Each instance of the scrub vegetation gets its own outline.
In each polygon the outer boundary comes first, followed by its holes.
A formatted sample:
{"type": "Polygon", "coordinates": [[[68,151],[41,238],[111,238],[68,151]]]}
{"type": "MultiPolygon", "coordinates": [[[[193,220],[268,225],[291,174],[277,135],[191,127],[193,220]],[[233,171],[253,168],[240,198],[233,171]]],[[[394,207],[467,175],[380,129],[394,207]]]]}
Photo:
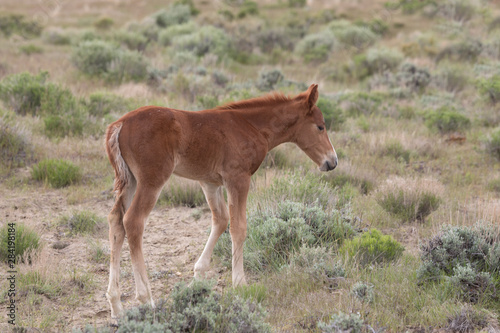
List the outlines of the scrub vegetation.
{"type": "MultiPolygon", "coordinates": [[[[361,332],[492,332],[499,331],[500,291],[500,103],[500,5],[492,1],[465,0],[287,1],[179,0],[135,2],[111,1],[56,2],[31,8],[13,0],[0,3],[0,259],[3,271],[7,271],[8,224],[16,223],[17,306],[16,331],[23,332],[361,332]],[[193,266],[208,238],[211,214],[198,183],[173,176],[167,183],[145,229],[144,249],[157,308],[153,309],[134,300],[133,277],[127,241],[123,249],[121,278],[125,315],[112,326],[104,294],[107,288],[109,249],[105,219],[113,204],[113,172],[102,146],[106,126],[127,112],[147,104],[196,111],[257,96],[276,90],[293,96],[314,83],[320,84],[318,105],[323,112],[328,133],[340,159],[336,170],[323,174],[293,143],[280,146],[270,152],[252,178],[247,210],[248,230],[244,253],[248,286],[231,288],[231,239],[228,228],[216,245],[208,279],[191,284],[193,266]]],[[[8,306],[7,280],[0,281],[0,306],[8,306]]],[[[0,331],[10,329],[1,322],[0,331]]]]}

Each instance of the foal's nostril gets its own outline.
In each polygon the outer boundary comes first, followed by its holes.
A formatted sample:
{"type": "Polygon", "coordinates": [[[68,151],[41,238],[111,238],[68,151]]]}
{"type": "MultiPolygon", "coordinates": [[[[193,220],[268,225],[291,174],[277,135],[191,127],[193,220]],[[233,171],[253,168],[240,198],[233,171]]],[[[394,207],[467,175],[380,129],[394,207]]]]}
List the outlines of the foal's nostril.
{"type": "Polygon", "coordinates": [[[325,162],[326,166],[325,170],[327,171],[331,171],[331,170],[335,169],[336,165],[337,165],[335,161],[333,162],[327,161],[325,162]]]}

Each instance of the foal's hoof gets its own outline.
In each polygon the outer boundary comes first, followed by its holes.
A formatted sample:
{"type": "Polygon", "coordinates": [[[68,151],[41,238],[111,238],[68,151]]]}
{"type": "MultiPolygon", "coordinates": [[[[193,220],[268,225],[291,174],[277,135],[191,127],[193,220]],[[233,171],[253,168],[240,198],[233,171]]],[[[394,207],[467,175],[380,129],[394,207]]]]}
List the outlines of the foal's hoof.
{"type": "Polygon", "coordinates": [[[112,306],[111,307],[111,319],[117,321],[123,314],[123,308],[121,303],[119,303],[112,306]]]}

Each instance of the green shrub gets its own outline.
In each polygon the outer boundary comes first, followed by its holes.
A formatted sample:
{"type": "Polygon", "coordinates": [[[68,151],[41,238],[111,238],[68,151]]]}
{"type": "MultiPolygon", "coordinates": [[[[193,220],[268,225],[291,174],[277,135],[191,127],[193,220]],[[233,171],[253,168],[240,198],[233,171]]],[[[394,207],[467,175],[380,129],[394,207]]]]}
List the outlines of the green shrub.
{"type": "Polygon", "coordinates": [[[499,76],[498,74],[486,79],[480,79],[477,84],[480,92],[484,95],[489,99],[491,103],[495,104],[500,101],[500,74],[499,76]]]}
{"type": "Polygon", "coordinates": [[[328,60],[332,51],[336,45],[337,41],[333,33],[329,30],[325,30],[318,33],[310,34],[306,36],[301,40],[299,42],[296,47],[296,52],[308,63],[320,63],[324,62],[328,60]]]}
{"type": "Polygon", "coordinates": [[[377,73],[382,73],[396,69],[402,61],[404,57],[399,51],[387,48],[379,49],[381,48],[371,48],[364,54],[354,57],[354,67],[352,70],[354,75],[360,79],[370,76],[377,73]]]}
{"type": "Polygon", "coordinates": [[[467,22],[475,15],[476,9],[474,5],[470,1],[466,0],[447,0],[439,3],[437,7],[437,13],[445,18],[454,20],[462,23],[467,22]]]}
{"type": "Polygon", "coordinates": [[[42,97],[45,93],[46,89],[46,81],[48,77],[48,72],[41,72],[35,76],[27,72],[23,72],[18,74],[14,74],[6,77],[0,82],[0,99],[17,113],[21,115],[31,114],[33,115],[37,114],[42,102],[42,97]]]}
{"type": "Polygon", "coordinates": [[[50,29],[52,30],[45,31],[43,35],[43,40],[47,43],[53,45],[68,45],[71,43],[71,39],[70,35],[59,29],[50,29]]]}
{"type": "Polygon", "coordinates": [[[499,28],[500,28],[500,17],[496,16],[488,25],[488,32],[490,32],[499,28]]]}
{"type": "Polygon", "coordinates": [[[404,248],[400,243],[393,239],[393,237],[389,235],[383,235],[378,229],[371,229],[370,231],[362,233],[361,235],[345,242],[339,250],[340,254],[346,254],[351,258],[361,265],[364,266],[376,263],[386,263],[397,259],[402,255],[404,248]]]}
{"type": "Polygon", "coordinates": [[[240,7],[240,8],[236,16],[241,19],[249,15],[258,15],[259,11],[258,8],[258,4],[254,1],[248,0],[244,0],[240,7]]]}
{"type": "Polygon", "coordinates": [[[445,328],[453,332],[465,332],[480,331],[488,326],[488,316],[486,311],[477,309],[471,306],[463,306],[460,312],[453,316],[448,319],[448,326],[445,328]]]}
{"type": "Polygon", "coordinates": [[[100,18],[94,22],[94,27],[99,30],[109,30],[114,24],[114,20],[108,17],[103,17],[101,18],[100,18]]]}
{"type": "Polygon", "coordinates": [[[327,130],[339,130],[345,122],[345,118],[341,109],[338,104],[335,103],[331,100],[324,97],[319,97],[319,98],[316,104],[321,111],[324,117],[325,122],[327,130]]]}
{"type": "Polygon", "coordinates": [[[195,6],[193,0],[176,0],[174,3],[174,5],[185,5],[189,6],[191,13],[192,16],[195,16],[199,14],[201,12],[195,6]]]}
{"type": "MultiPolygon", "coordinates": [[[[245,266],[252,271],[259,272],[266,270],[276,270],[290,263],[295,252],[305,245],[314,246],[331,246],[342,243],[345,239],[350,237],[355,233],[350,223],[351,219],[349,213],[333,210],[327,213],[317,205],[308,206],[302,203],[287,201],[280,202],[276,209],[269,209],[264,212],[256,212],[248,216],[248,232],[244,250],[245,266]]],[[[229,233],[225,233],[220,238],[215,248],[215,254],[223,259],[225,264],[230,264],[231,256],[231,245],[229,233]]]]}
{"type": "Polygon", "coordinates": [[[489,272],[478,272],[468,264],[464,266],[456,265],[453,269],[453,273],[448,281],[451,289],[458,293],[459,297],[466,302],[477,303],[482,298],[492,298],[496,296],[495,287],[489,272]]]}
{"type": "Polygon", "coordinates": [[[339,262],[333,260],[332,253],[327,247],[319,246],[316,247],[304,245],[291,257],[290,266],[309,274],[314,278],[329,282],[336,278],[343,277],[345,276],[345,270],[339,262]]]}
{"type": "Polygon", "coordinates": [[[217,70],[214,70],[212,73],[211,78],[213,82],[219,86],[224,87],[226,86],[230,79],[228,77],[225,73],[225,72],[217,70]]]}
{"type": "Polygon", "coordinates": [[[80,168],[68,161],[60,159],[46,159],[33,166],[31,173],[32,179],[45,182],[55,188],[65,187],[66,186],[77,183],[81,180],[82,176],[80,168]]]}
{"type": "Polygon", "coordinates": [[[201,188],[198,184],[190,183],[180,183],[171,181],[168,186],[167,185],[160,197],[160,203],[164,202],[170,205],[177,206],[184,206],[192,208],[200,206],[206,203],[205,197],[201,188]]]}
{"type": "Polygon", "coordinates": [[[100,92],[96,92],[91,94],[85,104],[89,114],[96,117],[103,117],[111,113],[124,114],[130,107],[130,102],[124,99],[123,97],[109,93],[100,92]]]}
{"type": "Polygon", "coordinates": [[[199,57],[206,55],[204,54],[212,53],[221,57],[226,55],[231,52],[232,48],[231,39],[224,30],[209,25],[195,32],[178,36],[172,40],[173,49],[177,51],[188,51],[193,53],[199,57]]]}
{"type": "Polygon", "coordinates": [[[220,104],[218,98],[215,96],[205,95],[203,96],[199,96],[196,98],[198,103],[201,107],[203,109],[212,109],[219,105],[220,104]]]}
{"type": "Polygon", "coordinates": [[[500,128],[496,129],[486,141],[486,149],[488,153],[489,153],[496,158],[500,160],[500,128]]]}
{"type": "Polygon", "coordinates": [[[408,150],[403,147],[399,141],[390,141],[385,144],[385,146],[381,151],[382,156],[383,155],[390,156],[399,161],[406,163],[406,164],[410,162],[410,158],[412,154],[411,151],[408,150]]]}
{"type": "Polygon", "coordinates": [[[321,322],[318,323],[318,328],[324,333],[336,333],[340,332],[361,333],[364,325],[364,323],[359,313],[357,314],[344,314],[343,312],[339,312],[339,313],[332,316],[329,323],[321,322]]]}
{"type": "Polygon", "coordinates": [[[159,11],[152,15],[157,25],[162,28],[166,28],[170,26],[181,24],[188,22],[191,18],[191,9],[189,5],[179,4],[174,4],[167,9],[163,9],[159,11]]]}
{"type": "MultiPolygon", "coordinates": [[[[270,332],[271,328],[264,320],[266,314],[262,306],[245,300],[234,294],[221,295],[213,290],[213,283],[202,280],[195,280],[188,286],[184,283],[176,284],[167,301],[160,300],[153,311],[150,306],[146,305],[130,309],[119,319],[117,332],[123,333],[144,332],[270,332]]],[[[108,332],[110,328],[101,328],[97,332],[108,332]]],[[[88,333],[93,332],[91,327],[82,331],[88,333]]]]}
{"type": "Polygon", "coordinates": [[[166,46],[170,46],[173,40],[179,36],[186,35],[194,33],[199,29],[194,22],[190,21],[184,24],[174,25],[160,31],[158,37],[158,41],[161,45],[166,46]]]}
{"type": "Polygon", "coordinates": [[[437,55],[436,60],[437,63],[445,59],[462,62],[465,61],[471,62],[475,62],[483,50],[483,46],[481,42],[476,40],[467,40],[446,47],[437,55]]]}
{"type": "Polygon", "coordinates": [[[292,37],[286,29],[282,28],[268,28],[270,29],[265,29],[259,32],[257,36],[257,44],[262,52],[270,54],[274,50],[279,48],[283,50],[293,50],[294,44],[292,37]]]}
{"type": "MultiPolygon", "coordinates": [[[[443,227],[437,235],[426,241],[420,247],[422,264],[417,272],[417,276],[420,282],[436,281],[446,276],[451,277],[455,276],[450,283],[459,283],[461,279],[465,282],[478,278],[484,280],[489,280],[484,276],[478,276],[482,272],[486,272],[497,277],[500,270],[500,236],[497,228],[494,224],[482,222],[478,222],[475,226],[471,227],[447,226],[443,227]]],[[[485,286],[488,284],[480,284],[485,286]]]]}
{"type": "MultiPolygon", "coordinates": [[[[488,190],[495,192],[499,192],[500,194],[500,178],[495,178],[497,179],[490,180],[487,185],[488,190]]],[[[498,154],[499,158],[500,158],[500,153],[499,156],[498,154]]]]}
{"type": "Polygon", "coordinates": [[[340,98],[341,106],[345,111],[346,115],[353,117],[357,117],[362,115],[369,116],[373,114],[377,114],[382,103],[383,99],[381,95],[372,93],[360,92],[355,92],[344,95],[340,98]]]}
{"type": "Polygon", "coordinates": [[[346,46],[353,47],[357,49],[363,49],[374,44],[377,39],[377,35],[368,28],[366,27],[354,25],[347,21],[333,21],[329,26],[329,28],[337,39],[339,41],[346,46]]]}
{"type": "Polygon", "coordinates": [[[381,36],[385,35],[389,30],[389,25],[387,22],[380,18],[375,18],[369,21],[357,21],[355,24],[359,26],[367,27],[368,28],[373,32],[378,35],[381,36]]]}
{"type": "Polygon", "coordinates": [[[389,179],[386,185],[379,190],[376,195],[376,201],[383,209],[399,218],[403,221],[408,222],[416,220],[424,222],[426,217],[438,208],[441,202],[439,195],[438,197],[439,186],[431,180],[405,180],[397,178],[395,179],[389,179]]]}
{"type": "Polygon", "coordinates": [[[34,160],[34,151],[32,146],[28,139],[21,129],[16,125],[10,125],[0,118],[0,164],[9,171],[10,169],[25,166],[34,160]]]}
{"type": "Polygon", "coordinates": [[[87,75],[92,76],[97,76],[113,82],[119,82],[131,80],[138,81],[146,78],[147,74],[147,62],[141,54],[135,51],[131,51],[118,48],[112,43],[100,40],[93,40],[80,43],[74,50],[72,56],[72,61],[78,69],[87,75]]]}
{"type": "Polygon", "coordinates": [[[290,168],[293,164],[284,152],[278,149],[274,149],[270,151],[269,151],[264,160],[260,166],[261,170],[263,168],[274,168],[283,169],[290,168]]]}
{"type": "Polygon", "coordinates": [[[280,83],[284,81],[284,77],[283,73],[279,70],[277,69],[273,69],[275,70],[269,70],[267,71],[263,70],[259,73],[259,77],[256,83],[256,86],[259,90],[268,92],[274,90],[280,83]]]}
{"type": "Polygon", "coordinates": [[[28,20],[22,15],[11,14],[9,15],[4,15],[0,16],[0,30],[6,37],[10,37],[11,35],[16,34],[23,36],[25,38],[32,38],[39,37],[43,29],[43,27],[36,21],[32,21],[28,20]]]}
{"type": "Polygon", "coordinates": [[[130,50],[133,50],[141,52],[145,50],[150,41],[147,37],[137,32],[123,30],[119,30],[113,35],[113,39],[119,43],[125,46],[130,50]]]}
{"type": "Polygon", "coordinates": [[[87,113],[81,100],[75,97],[70,90],[63,87],[57,84],[45,82],[48,76],[48,72],[41,72],[35,76],[25,72],[6,77],[0,84],[0,98],[17,113],[23,115],[29,114],[34,115],[41,115],[45,126],[45,134],[50,137],[63,137],[69,135],[82,135],[84,129],[88,124],[87,113]]]}
{"type": "Polygon", "coordinates": [[[468,84],[469,80],[469,76],[464,70],[462,65],[449,64],[439,69],[437,75],[432,80],[440,87],[451,92],[459,92],[463,90],[468,84]]]}
{"type": "Polygon", "coordinates": [[[256,201],[265,202],[265,206],[271,209],[277,208],[278,204],[285,201],[302,202],[305,206],[313,205],[318,206],[326,210],[336,205],[336,197],[335,193],[329,184],[316,174],[310,172],[305,174],[297,171],[292,173],[288,173],[280,177],[275,178],[272,184],[261,191],[255,194],[255,197],[251,197],[251,200],[255,199],[256,201]]]}
{"type": "Polygon", "coordinates": [[[148,72],[147,71],[148,64],[147,61],[142,54],[136,51],[120,50],[117,57],[111,62],[107,68],[107,72],[105,78],[112,82],[139,81],[144,80],[147,76],[148,72]]]}
{"type": "Polygon", "coordinates": [[[102,244],[99,240],[94,241],[93,239],[89,244],[90,260],[96,263],[106,264],[109,263],[110,257],[109,249],[108,249],[104,246],[102,244]]]}
{"type": "Polygon", "coordinates": [[[405,87],[412,91],[418,92],[422,92],[427,86],[431,80],[431,76],[428,70],[421,68],[409,63],[404,63],[397,72],[396,77],[399,82],[405,87]]]}
{"type": "Polygon", "coordinates": [[[94,213],[90,211],[84,210],[83,211],[75,212],[70,215],[72,216],[65,216],[61,218],[60,224],[61,224],[67,227],[72,235],[87,234],[92,234],[99,228],[103,226],[104,219],[98,216],[94,213]]]}
{"type": "Polygon", "coordinates": [[[8,260],[14,260],[16,264],[19,262],[24,262],[25,258],[30,264],[32,259],[31,254],[33,254],[41,248],[40,236],[33,230],[23,224],[13,223],[5,223],[0,229],[0,261],[10,264],[13,262],[8,260]],[[14,242],[13,253],[8,250],[13,247],[9,245],[9,241],[14,242]],[[16,239],[11,239],[13,235],[16,239]]]}
{"type": "Polygon", "coordinates": [[[39,54],[43,53],[44,50],[41,47],[34,44],[29,44],[21,46],[20,45],[19,49],[22,53],[28,55],[28,56],[34,54],[39,54]]]}
{"type": "MultiPolygon", "coordinates": [[[[332,173],[326,174],[323,178],[334,188],[341,188],[349,184],[358,187],[361,193],[365,195],[372,191],[374,189],[374,185],[373,181],[365,177],[351,174],[345,172],[341,170],[332,173]]],[[[340,155],[338,150],[336,154],[340,155]]]]}
{"type": "Polygon", "coordinates": [[[444,106],[435,111],[428,111],[425,116],[426,124],[429,129],[434,129],[438,131],[442,134],[450,133],[455,132],[463,132],[470,127],[471,123],[469,118],[459,113],[452,107],[444,106]]]}
{"type": "Polygon", "coordinates": [[[288,6],[291,7],[304,7],[306,4],[306,0],[288,0],[288,6]]]}
{"type": "Polygon", "coordinates": [[[42,96],[40,108],[40,112],[43,116],[45,134],[49,137],[62,137],[70,135],[82,135],[84,129],[88,123],[87,114],[81,101],[74,96],[71,91],[55,84],[47,84],[45,92],[42,96]]]}
{"type": "Polygon", "coordinates": [[[133,23],[128,25],[127,30],[133,33],[136,33],[145,37],[149,41],[158,41],[159,34],[162,29],[156,23],[156,19],[146,19],[139,23],[133,23]]]}
{"type": "Polygon", "coordinates": [[[72,57],[73,62],[78,69],[90,76],[100,76],[107,72],[111,62],[118,57],[119,50],[115,44],[100,40],[92,40],[83,42],[74,49],[72,57]]]}
{"type": "Polygon", "coordinates": [[[351,291],[352,294],[359,299],[364,302],[373,302],[374,298],[373,285],[369,285],[362,282],[357,282],[352,286],[351,291]]]}

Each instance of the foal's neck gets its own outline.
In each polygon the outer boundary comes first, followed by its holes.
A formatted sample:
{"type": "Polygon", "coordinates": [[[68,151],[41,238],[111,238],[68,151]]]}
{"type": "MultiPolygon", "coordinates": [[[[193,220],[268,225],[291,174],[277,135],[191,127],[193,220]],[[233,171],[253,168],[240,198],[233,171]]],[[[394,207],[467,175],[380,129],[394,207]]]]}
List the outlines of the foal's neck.
{"type": "Polygon", "coordinates": [[[287,102],[282,103],[272,106],[265,106],[257,107],[246,110],[241,113],[241,116],[262,134],[268,142],[268,149],[270,150],[282,143],[294,141],[295,131],[294,126],[299,119],[299,115],[297,111],[296,102],[292,100],[287,102]]]}

